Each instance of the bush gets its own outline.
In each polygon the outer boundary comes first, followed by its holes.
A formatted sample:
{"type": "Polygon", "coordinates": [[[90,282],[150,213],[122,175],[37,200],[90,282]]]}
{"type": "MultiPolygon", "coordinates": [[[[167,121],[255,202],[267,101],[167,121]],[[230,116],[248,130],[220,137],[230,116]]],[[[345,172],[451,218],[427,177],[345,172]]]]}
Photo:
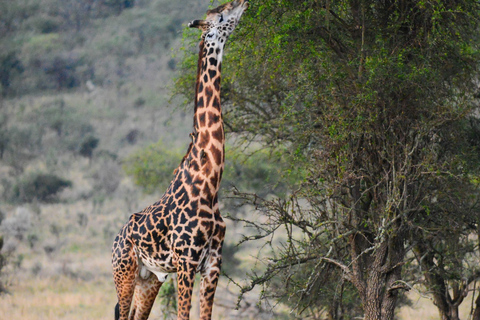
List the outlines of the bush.
{"type": "Polygon", "coordinates": [[[5,97],[10,91],[13,78],[18,74],[24,71],[23,65],[18,56],[18,52],[14,50],[9,50],[5,48],[1,48],[2,53],[0,55],[0,76],[1,94],[5,97]]]}
{"type": "Polygon", "coordinates": [[[59,31],[62,23],[60,18],[58,17],[54,17],[46,15],[40,15],[38,16],[32,17],[29,21],[29,25],[30,25],[32,29],[39,31],[43,34],[53,33],[59,31]]]}
{"type": "Polygon", "coordinates": [[[60,56],[55,56],[52,61],[46,63],[44,68],[46,73],[47,74],[53,77],[57,90],[62,89],[69,89],[78,86],[80,82],[76,73],[76,69],[79,63],[73,59],[60,56]]]}
{"type": "Polygon", "coordinates": [[[99,139],[93,136],[87,136],[82,142],[80,146],[79,153],[82,156],[91,159],[93,154],[94,149],[98,146],[99,140],[99,139]]]}
{"type": "Polygon", "coordinates": [[[225,164],[225,170],[222,181],[222,186],[227,188],[234,187],[243,192],[253,192],[262,197],[266,197],[273,194],[279,195],[285,193],[287,184],[301,179],[302,173],[300,168],[294,168],[287,165],[286,159],[290,156],[281,150],[276,151],[278,154],[268,152],[263,150],[259,150],[254,152],[249,151],[247,152],[233,148],[226,149],[225,164]]]}
{"type": "Polygon", "coordinates": [[[54,201],[59,192],[68,187],[72,187],[72,182],[61,178],[53,174],[37,173],[28,175],[20,180],[13,188],[12,201],[31,202],[35,200],[45,202],[54,201]]]}
{"type": "MultiPolygon", "coordinates": [[[[128,132],[129,133],[125,136],[125,140],[130,144],[134,145],[138,140],[139,134],[140,136],[140,131],[136,129],[133,129],[128,132]]],[[[1,135],[0,137],[0,143],[1,141],[1,135]]],[[[1,144],[0,146],[1,147],[1,144]]],[[[1,149],[0,150],[1,152],[1,149]]]]}
{"type": "Polygon", "coordinates": [[[22,173],[28,162],[37,156],[41,146],[41,128],[30,126],[24,126],[16,125],[0,129],[0,149],[4,163],[12,168],[16,174],[22,173]]]}
{"type": "Polygon", "coordinates": [[[23,241],[25,237],[33,225],[32,220],[32,212],[28,209],[24,207],[18,207],[15,211],[14,215],[7,218],[2,222],[0,230],[7,240],[7,244],[4,252],[13,252],[17,245],[16,241],[10,241],[14,239],[19,241],[23,241]]]}
{"type": "Polygon", "coordinates": [[[60,98],[42,104],[40,108],[29,113],[22,120],[23,123],[28,123],[28,128],[39,128],[41,138],[48,138],[49,129],[56,133],[56,139],[50,141],[44,140],[37,142],[40,144],[45,143],[44,147],[54,143],[56,149],[63,152],[67,151],[79,153],[81,148],[86,148],[89,143],[92,148],[91,141],[93,134],[93,127],[90,123],[90,119],[86,115],[82,113],[74,106],[67,104],[64,99],[60,98]]]}
{"type": "Polygon", "coordinates": [[[134,102],[134,107],[136,108],[140,108],[145,106],[146,102],[146,100],[142,97],[138,97],[134,102]]]}
{"type": "Polygon", "coordinates": [[[133,176],[135,183],[143,188],[147,193],[151,193],[158,189],[165,190],[173,177],[173,170],[180,164],[183,154],[179,151],[165,146],[161,141],[148,147],[127,158],[124,162],[124,169],[127,175],[133,176]]]}
{"type": "MultiPolygon", "coordinates": [[[[8,292],[2,276],[4,272],[2,271],[6,265],[7,263],[7,259],[5,255],[0,253],[0,290],[0,295],[8,292]]],[[[0,252],[2,251],[4,240],[3,242],[3,238],[0,234],[0,252]]]]}
{"type": "Polygon", "coordinates": [[[104,157],[96,160],[95,162],[96,166],[92,175],[93,181],[93,186],[94,190],[97,194],[102,193],[106,195],[112,194],[118,187],[121,181],[122,176],[123,176],[120,172],[121,168],[117,161],[104,157]]]}

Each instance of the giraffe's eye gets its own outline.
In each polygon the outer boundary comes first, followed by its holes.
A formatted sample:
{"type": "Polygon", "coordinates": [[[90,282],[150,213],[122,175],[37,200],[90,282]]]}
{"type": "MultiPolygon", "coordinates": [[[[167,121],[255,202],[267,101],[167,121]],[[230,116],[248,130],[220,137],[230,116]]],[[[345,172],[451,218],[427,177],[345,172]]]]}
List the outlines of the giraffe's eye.
{"type": "Polygon", "coordinates": [[[222,23],[224,21],[223,14],[221,14],[219,19],[219,23],[222,23]]]}

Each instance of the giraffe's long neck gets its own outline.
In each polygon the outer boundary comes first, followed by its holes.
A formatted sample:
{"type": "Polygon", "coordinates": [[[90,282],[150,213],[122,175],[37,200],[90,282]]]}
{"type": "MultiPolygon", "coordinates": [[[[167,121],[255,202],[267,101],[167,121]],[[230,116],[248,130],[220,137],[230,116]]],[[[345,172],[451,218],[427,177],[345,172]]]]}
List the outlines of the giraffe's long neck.
{"type": "MultiPolygon", "coordinates": [[[[207,131],[211,131],[211,122],[206,122],[203,116],[213,115],[217,115],[220,119],[215,119],[215,123],[222,124],[221,117],[220,94],[221,72],[221,61],[223,53],[223,46],[219,46],[219,44],[214,44],[210,43],[206,45],[202,39],[199,46],[199,56],[196,87],[195,102],[194,129],[198,131],[202,130],[207,131]]],[[[223,144],[223,137],[221,141],[223,144]]]]}
{"type": "Polygon", "coordinates": [[[200,44],[195,100],[194,129],[194,140],[192,149],[192,153],[198,152],[199,164],[202,172],[207,180],[208,188],[214,195],[218,191],[224,167],[224,150],[225,140],[222,113],[220,102],[221,62],[223,51],[223,43],[206,43],[202,40],[200,44]]]}

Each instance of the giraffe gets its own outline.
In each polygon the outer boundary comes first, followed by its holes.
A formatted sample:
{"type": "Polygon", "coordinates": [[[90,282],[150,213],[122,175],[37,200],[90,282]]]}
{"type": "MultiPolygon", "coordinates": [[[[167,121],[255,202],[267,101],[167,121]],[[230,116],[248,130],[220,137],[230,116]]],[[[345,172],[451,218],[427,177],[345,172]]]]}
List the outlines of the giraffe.
{"type": "Polygon", "coordinates": [[[191,134],[192,141],[185,156],[174,173],[174,177],[167,190],[159,201],[139,212],[132,215],[115,238],[112,251],[113,276],[117,293],[118,302],[115,308],[115,319],[147,319],[159,290],[169,273],[177,273],[178,289],[178,319],[189,319],[194,278],[197,272],[201,272],[200,295],[200,319],[204,320],[211,319],[214,296],[220,272],[222,259],[222,249],[226,226],[220,214],[217,195],[224,167],[224,153],[225,139],[220,99],[221,64],[224,46],[226,41],[235,28],[242,14],[249,6],[248,0],[235,0],[208,11],[205,20],[193,20],[188,26],[202,31],[199,47],[193,130],[191,134]]]}

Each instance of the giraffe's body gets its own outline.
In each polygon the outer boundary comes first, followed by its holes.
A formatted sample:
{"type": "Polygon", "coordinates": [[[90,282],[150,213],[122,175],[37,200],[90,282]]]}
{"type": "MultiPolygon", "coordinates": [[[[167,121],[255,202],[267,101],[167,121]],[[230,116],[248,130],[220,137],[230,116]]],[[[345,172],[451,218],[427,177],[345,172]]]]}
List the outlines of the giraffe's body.
{"type": "Polygon", "coordinates": [[[118,300],[116,308],[116,319],[147,319],[159,289],[169,273],[177,272],[178,282],[178,319],[189,319],[194,276],[197,271],[201,273],[200,297],[201,319],[210,319],[215,291],[221,267],[221,253],[225,232],[225,224],[219,212],[217,196],[224,167],[224,145],[225,141],[220,101],[220,75],[223,50],[226,40],[236,26],[241,15],[248,6],[248,0],[237,0],[208,11],[206,20],[195,20],[188,25],[203,30],[200,47],[195,102],[194,128],[191,143],[187,153],[175,173],[175,177],[164,195],[159,201],[140,212],[132,215],[126,225],[121,229],[114,242],[113,249],[113,270],[118,300]]]}

